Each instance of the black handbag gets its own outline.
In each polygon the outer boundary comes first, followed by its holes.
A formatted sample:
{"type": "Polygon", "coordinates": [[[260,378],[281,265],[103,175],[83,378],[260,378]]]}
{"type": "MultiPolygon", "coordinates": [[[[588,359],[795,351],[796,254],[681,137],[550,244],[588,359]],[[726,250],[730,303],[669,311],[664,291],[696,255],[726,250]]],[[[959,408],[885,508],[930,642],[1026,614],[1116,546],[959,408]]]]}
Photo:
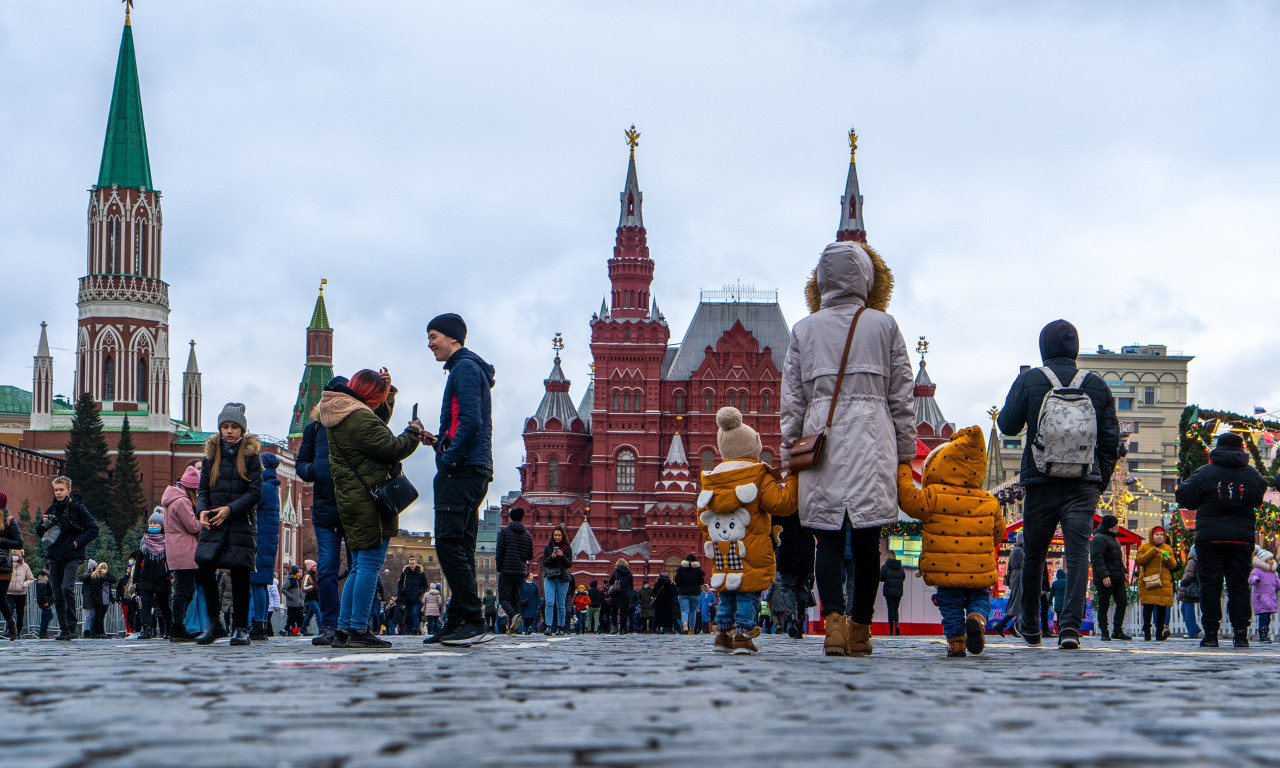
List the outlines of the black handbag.
{"type": "Polygon", "coordinates": [[[350,461],[333,431],[329,430],[327,434],[331,437],[344,463],[370,495],[374,501],[382,521],[394,524],[400,514],[419,498],[419,492],[402,472],[375,489],[370,486],[350,461]]]}

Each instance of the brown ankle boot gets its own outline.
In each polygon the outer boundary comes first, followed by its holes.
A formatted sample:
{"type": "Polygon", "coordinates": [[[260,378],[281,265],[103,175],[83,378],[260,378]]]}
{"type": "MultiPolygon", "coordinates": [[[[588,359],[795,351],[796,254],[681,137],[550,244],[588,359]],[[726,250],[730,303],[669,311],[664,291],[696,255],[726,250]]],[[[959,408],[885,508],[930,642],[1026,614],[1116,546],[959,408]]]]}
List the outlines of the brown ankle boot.
{"type": "Polygon", "coordinates": [[[824,641],[824,653],[828,656],[848,656],[849,632],[849,623],[846,616],[838,613],[833,613],[825,616],[824,627],[825,636],[824,641]]]}
{"type": "Polygon", "coordinates": [[[966,636],[960,636],[947,638],[948,652],[947,654],[948,658],[957,658],[966,656],[966,636]]]}
{"type": "Polygon", "coordinates": [[[872,654],[871,629],[870,624],[860,624],[850,621],[848,625],[849,629],[847,649],[847,655],[858,657],[866,656],[872,654]]]}

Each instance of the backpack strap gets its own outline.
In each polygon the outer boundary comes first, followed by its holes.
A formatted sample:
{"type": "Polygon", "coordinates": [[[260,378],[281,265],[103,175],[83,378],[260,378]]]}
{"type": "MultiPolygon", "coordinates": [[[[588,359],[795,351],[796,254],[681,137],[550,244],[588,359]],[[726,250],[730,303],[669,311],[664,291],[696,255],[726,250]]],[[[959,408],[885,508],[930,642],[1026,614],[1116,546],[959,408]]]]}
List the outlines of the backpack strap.
{"type": "Polygon", "coordinates": [[[1071,388],[1081,388],[1084,381],[1090,372],[1086,370],[1080,369],[1077,372],[1070,385],[1071,388]]]}
{"type": "Polygon", "coordinates": [[[1061,389],[1062,385],[1061,382],[1053,371],[1047,366],[1042,366],[1039,370],[1045,375],[1049,382],[1052,389],[1061,389]]]}

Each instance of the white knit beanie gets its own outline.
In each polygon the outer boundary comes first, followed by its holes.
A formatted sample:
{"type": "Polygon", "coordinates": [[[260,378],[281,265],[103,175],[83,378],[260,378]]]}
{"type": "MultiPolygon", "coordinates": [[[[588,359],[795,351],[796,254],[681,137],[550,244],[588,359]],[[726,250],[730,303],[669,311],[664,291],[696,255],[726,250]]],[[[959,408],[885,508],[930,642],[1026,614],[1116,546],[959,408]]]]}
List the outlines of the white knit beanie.
{"type": "Polygon", "coordinates": [[[745,459],[759,462],[762,449],[761,439],[757,431],[744,424],[741,412],[735,407],[724,407],[719,410],[716,418],[718,427],[717,442],[722,460],[745,459]]]}

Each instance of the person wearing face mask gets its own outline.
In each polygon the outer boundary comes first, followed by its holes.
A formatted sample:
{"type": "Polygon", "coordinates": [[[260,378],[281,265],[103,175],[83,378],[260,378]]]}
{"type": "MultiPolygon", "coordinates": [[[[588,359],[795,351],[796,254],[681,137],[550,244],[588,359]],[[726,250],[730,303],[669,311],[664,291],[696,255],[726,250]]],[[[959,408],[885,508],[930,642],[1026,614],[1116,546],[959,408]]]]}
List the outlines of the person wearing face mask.
{"type": "Polygon", "coordinates": [[[168,566],[166,557],[163,508],[157,507],[148,520],[147,529],[141,538],[139,549],[133,556],[135,563],[132,577],[141,605],[137,622],[139,633],[137,639],[147,640],[156,638],[155,625],[158,612],[162,630],[160,637],[164,637],[172,628],[172,618],[169,606],[170,587],[168,566]]]}
{"type": "Polygon", "coordinates": [[[36,580],[29,566],[25,561],[21,552],[14,551],[12,555],[12,565],[13,569],[7,595],[7,600],[13,616],[13,622],[10,626],[9,636],[10,640],[15,640],[22,635],[27,604],[27,592],[29,585],[36,580]]]}
{"type": "Polygon", "coordinates": [[[1134,560],[1139,569],[1138,587],[1139,599],[1143,612],[1143,634],[1145,642],[1152,640],[1152,619],[1154,614],[1155,624],[1155,639],[1159,641],[1167,640],[1171,633],[1168,627],[1169,612],[1172,608],[1174,585],[1173,573],[1181,568],[1181,561],[1166,541],[1166,530],[1160,526],[1154,526],[1149,533],[1148,541],[1140,547],[1134,560]]]}

